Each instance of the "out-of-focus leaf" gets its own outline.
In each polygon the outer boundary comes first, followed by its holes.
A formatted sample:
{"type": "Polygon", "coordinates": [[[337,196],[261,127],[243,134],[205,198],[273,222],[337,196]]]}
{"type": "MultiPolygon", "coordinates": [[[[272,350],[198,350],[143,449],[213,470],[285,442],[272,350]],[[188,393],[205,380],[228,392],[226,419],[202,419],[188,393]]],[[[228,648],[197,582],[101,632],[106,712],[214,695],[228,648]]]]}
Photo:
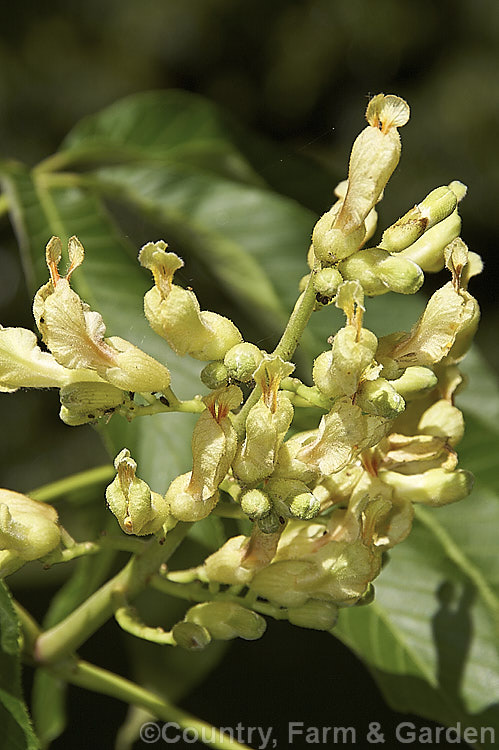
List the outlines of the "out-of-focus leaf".
{"type": "Polygon", "coordinates": [[[244,183],[262,186],[266,184],[278,192],[296,199],[302,204],[316,211],[325,211],[333,200],[333,179],[327,170],[308,159],[295,154],[252,133],[210,101],[198,95],[182,91],[169,90],[142,93],[125,98],[96,114],[85,118],[72,130],[63,143],[61,158],[64,164],[119,163],[133,163],[138,162],[192,164],[198,169],[219,174],[244,183]]]}
{"type": "Polygon", "coordinates": [[[4,582],[0,580],[0,747],[6,750],[39,750],[40,744],[33,731],[28,711],[23,699],[21,685],[20,638],[20,630],[18,621],[8,589],[4,582]]]}

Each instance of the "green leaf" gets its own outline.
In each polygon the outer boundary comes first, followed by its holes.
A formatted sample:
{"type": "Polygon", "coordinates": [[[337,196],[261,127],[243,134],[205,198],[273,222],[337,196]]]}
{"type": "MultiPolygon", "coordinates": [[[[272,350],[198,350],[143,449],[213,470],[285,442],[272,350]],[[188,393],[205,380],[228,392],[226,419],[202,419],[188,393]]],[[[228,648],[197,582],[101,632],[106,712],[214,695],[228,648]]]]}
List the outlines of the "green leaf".
{"type": "Polygon", "coordinates": [[[1,734],[0,738],[1,746],[9,750],[36,750],[40,749],[40,744],[33,731],[28,711],[23,699],[21,685],[20,632],[19,624],[9,591],[4,582],[0,580],[0,720],[1,734]]]}
{"type": "Polygon", "coordinates": [[[454,724],[460,720],[464,726],[492,726],[499,732],[499,560],[497,556],[497,530],[499,526],[499,481],[497,471],[498,427],[491,419],[499,407],[499,388],[478,352],[472,352],[464,369],[473,375],[466,391],[459,394],[459,404],[466,408],[466,435],[459,449],[460,464],[474,473],[476,481],[472,495],[464,501],[438,509],[418,508],[414,527],[409,538],[390,553],[390,561],[376,583],[376,600],[371,606],[342,611],[339,626],[335,633],[368,664],[390,704],[396,709],[416,713],[443,723],[454,724]]]}
{"type": "Polygon", "coordinates": [[[229,115],[207,99],[189,92],[169,90],[142,93],[130,96],[83,120],[71,131],[62,145],[62,152],[52,157],[52,166],[85,165],[96,163],[134,163],[139,162],[191,164],[198,169],[226,176],[233,180],[261,186],[266,185],[316,211],[326,211],[333,199],[333,179],[326,169],[306,158],[295,154],[250,132],[229,115]]]}

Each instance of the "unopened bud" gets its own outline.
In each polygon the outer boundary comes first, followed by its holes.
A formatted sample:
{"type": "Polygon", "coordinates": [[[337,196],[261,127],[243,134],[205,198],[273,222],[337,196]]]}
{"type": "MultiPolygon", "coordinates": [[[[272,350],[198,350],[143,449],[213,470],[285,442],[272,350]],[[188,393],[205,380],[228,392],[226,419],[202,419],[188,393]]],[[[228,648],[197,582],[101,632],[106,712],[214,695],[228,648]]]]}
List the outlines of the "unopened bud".
{"type": "Polygon", "coordinates": [[[255,520],[261,519],[268,515],[272,510],[272,506],[268,494],[263,490],[255,488],[244,491],[240,497],[240,504],[244,513],[248,515],[250,519],[255,520]]]}
{"type": "Polygon", "coordinates": [[[392,252],[398,252],[410,246],[427,230],[448,217],[455,209],[457,205],[457,196],[450,187],[444,186],[434,190],[421,202],[385,231],[382,238],[381,246],[392,252]]]}
{"type": "Polygon", "coordinates": [[[58,516],[56,511],[52,506],[32,499],[19,493],[5,489],[0,489],[0,550],[13,552],[20,558],[25,561],[35,560],[46,555],[59,545],[61,535],[60,527],[57,522],[58,516]]]}
{"type": "Polygon", "coordinates": [[[389,290],[397,293],[406,294],[413,294],[419,290],[424,280],[424,275],[422,270],[417,263],[408,258],[401,257],[397,255],[391,255],[380,263],[376,270],[379,277],[389,290]]]}
{"type": "Polygon", "coordinates": [[[66,424],[73,426],[95,421],[105,415],[110,415],[125,402],[125,392],[105,382],[75,382],[61,388],[60,393],[61,406],[60,417],[66,424]]]}
{"type": "Polygon", "coordinates": [[[461,219],[456,209],[446,218],[425,232],[421,237],[408,247],[400,252],[400,256],[407,258],[413,261],[425,272],[438,272],[444,267],[444,259],[443,255],[445,247],[459,235],[461,230],[461,219]]]}
{"type": "Polygon", "coordinates": [[[114,463],[118,474],[106,490],[106,499],[110,510],[115,515],[122,530],[127,534],[144,535],[155,533],[162,527],[169,515],[170,510],[168,502],[158,493],[152,491],[147,483],[136,476],[137,463],[130,457],[130,452],[124,448],[117,456],[114,463]]]}
{"type": "Polygon", "coordinates": [[[380,471],[379,476],[382,481],[392,487],[397,497],[401,499],[432,506],[439,506],[458,501],[469,495],[473,485],[473,476],[470,472],[463,470],[449,470],[441,468],[434,468],[420,474],[406,475],[390,471],[380,471]]]}
{"type": "Polygon", "coordinates": [[[365,412],[384,417],[388,419],[393,419],[405,410],[405,402],[401,395],[397,392],[390,382],[380,377],[373,381],[367,380],[362,382],[358,392],[357,393],[355,403],[365,412]]]}
{"type": "Polygon", "coordinates": [[[293,516],[302,520],[309,520],[317,516],[320,511],[320,503],[307,486],[302,481],[294,479],[282,479],[272,477],[268,482],[266,488],[277,511],[280,509],[287,515],[293,516]]]}
{"type": "Polygon", "coordinates": [[[209,497],[203,498],[199,493],[192,490],[192,473],[190,472],[175,478],[171,483],[165,495],[165,501],[169,504],[172,516],[181,521],[193,522],[203,519],[209,515],[219,500],[219,493],[217,491],[209,497]]]}
{"type": "Polygon", "coordinates": [[[172,635],[177,645],[187,650],[194,651],[203,650],[211,641],[211,636],[208,630],[204,627],[194,622],[182,621],[175,624],[172,629],[172,635]]]}
{"type": "Polygon", "coordinates": [[[226,367],[222,361],[215,361],[207,364],[200,373],[200,378],[204,385],[213,390],[226,386],[228,383],[228,372],[226,367]]]}
{"type": "Polygon", "coordinates": [[[228,640],[238,637],[248,640],[255,640],[262,637],[266,629],[266,622],[261,615],[234,602],[213,601],[199,604],[189,609],[185,616],[187,622],[198,624],[207,629],[213,639],[220,640],[228,640]]]}
{"type": "Polygon", "coordinates": [[[283,560],[273,563],[256,574],[251,582],[250,587],[257,595],[283,607],[300,607],[311,597],[307,590],[319,579],[321,572],[314,563],[302,560],[283,560]]]}
{"type": "Polygon", "coordinates": [[[336,623],[338,616],[339,609],[336,605],[330,602],[311,599],[301,606],[288,609],[288,617],[289,621],[296,626],[327,631],[332,629],[336,623]]]}
{"type": "Polygon", "coordinates": [[[328,304],[335,295],[339,286],[343,282],[343,277],[337,268],[331,267],[320,269],[314,276],[313,283],[317,301],[323,304],[328,304]]]}
{"type": "Polygon", "coordinates": [[[246,342],[242,342],[229,349],[224,358],[224,363],[227,369],[229,377],[234,380],[241,382],[248,382],[252,379],[253,374],[263,358],[263,354],[257,346],[246,342]]]}
{"type": "Polygon", "coordinates": [[[424,395],[436,386],[438,381],[434,372],[430,368],[419,366],[413,366],[407,368],[399,378],[390,381],[391,386],[403,397],[405,401],[409,401],[424,395]]]}

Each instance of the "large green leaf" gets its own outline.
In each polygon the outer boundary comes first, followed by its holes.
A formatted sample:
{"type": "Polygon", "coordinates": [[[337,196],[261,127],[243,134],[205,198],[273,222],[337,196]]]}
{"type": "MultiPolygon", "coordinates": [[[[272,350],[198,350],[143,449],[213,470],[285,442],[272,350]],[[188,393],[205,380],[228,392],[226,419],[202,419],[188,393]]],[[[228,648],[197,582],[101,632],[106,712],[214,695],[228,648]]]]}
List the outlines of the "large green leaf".
{"type": "Polygon", "coordinates": [[[262,186],[266,184],[277,191],[296,199],[302,204],[317,211],[326,209],[332,200],[332,179],[328,171],[312,161],[269,142],[249,131],[211,102],[198,95],[182,91],[169,90],[143,93],[124,98],[95,115],[83,119],[66,138],[62,146],[63,153],[55,157],[55,161],[67,165],[149,162],[156,164],[178,163],[182,165],[192,164],[198,169],[227,176],[234,180],[262,186]]]}
{"type": "Polygon", "coordinates": [[[18,620],[12,602],[10,594],[4,582],[0,580],[0,733],[0,749],[5,750],[38,750],[40,745],[33,731],[29,715],[22,696],[21,681],[20,640],[20,630],[18,620]]]}

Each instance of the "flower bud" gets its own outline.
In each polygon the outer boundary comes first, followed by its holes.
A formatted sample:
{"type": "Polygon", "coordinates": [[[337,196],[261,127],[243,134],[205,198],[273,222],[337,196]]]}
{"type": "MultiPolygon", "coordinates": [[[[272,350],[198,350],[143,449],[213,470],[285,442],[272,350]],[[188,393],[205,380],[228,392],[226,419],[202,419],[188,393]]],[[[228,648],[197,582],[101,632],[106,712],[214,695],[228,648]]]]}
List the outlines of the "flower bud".
{"type": "Polygon", "coordinates": [[[404,475],[397,472],[385,471],[380,471],[379,476],[381,480],[391,486],[399,499],[432,506],[439,506],[458,501],[469,495],[473,485],[473,476],[470,472],[463,470],[450,471],[443,468],[433,468],[421,474],[404,475]]]}
{"type": "Polygon", "coordinates": [[[193,622],[182,621],[175,624],[172,629],[172,635],[177,645],[189,651],[196,651],[203,650],[211,641],[211,636],[208,630],[204,627],[193,622]]]}
{"type": "Polygon", "coordinates": [[[243,491],[240,497],[240,505],[245,514],[247,514],[251,520],[258,520],[263,518],[269,514],[272,510],[272,506],[267,492],[256,488],[243,491]]]}
{"type": "Polygon", "coordinates": [[[376,247],[359,250],[348,258],[342,261],[339,265],[339,270],[344,278],[348,280],[358,280],[367,296],[375,296],[383,294],[390,290],[380,277],[377,272],[378,267],[380,263],[390,257],[388,251],[376,247]]]}
{"type": "Polygon", "coordinates": [[[170,513],[169,503],[160,495],[152,491],[145,481],[136,478],[137,463],[130,457],[130,452],[124,448],[116,457],[114,464],[118,474],[106,490],[106,498],[108,506],[117,519],[122,530],[127,534],[144,535],[155,533],[162,527],[170,513]]]}
{"type": "Polygon", "coordinates": [[[260,596],[282,607],[298,607],[303,605],[310,597],[308,589],[320,576],[320,570],[313,562],[302,560],[284,560],[273,563],[256,573],[250,585],[251,590],[260,596]]]}
{"type": "Polygon", "coordinates": [[[427,367],[415,366],[407,368],[399,378],[390,381],[390,385],[407,401],[423,396],[437,385],[437,378],[434,372],[427,367]]]}
{"type": "Polygon", "coordinates": [[[424,280],[424,275],[422,269],[413,261],[404,257],[389,255],[390,256],[379,264],[376,270],[379,277],[389,290],[401,294],[413,294],[419,290],[424,280]]]}
{"type": "Polygon", "coordinates": [[[323,215],[315,225],[312,237],[315,256],[325,265],[332,265],[345,258],[357,251],[362,244],[365,238],[365,228],[363,223],[348,234],[340,229],[333,226],[336,216],[335,212],[330,211],[323,215]]]}
{"type": "Polygon", "coordinates": [[[281,509],[288,515],[305,520],[309,520],[317,516],[320,511],[320,503],[307,486],[302,481],[294,479],[283,479],[271,477],[266,486],[266,490],[270,496],[277,512],[281,509]]]}
{"type": "Polygon", "coordinates": [[[252,484],[260,481],[272,473],[276,457],[282,441],[293,419],[294,409],[288,398],[282,392],[276,394],[274,411],[265,404],[265,395],[250,409],[246,421],[246,434],[243,444],[238,446],[232,465],[235,476],[244,483],[252,484]]]}
{"type": "Polygon", "coordinates": [[[125,402],[125,393],[106,382],[75,382],[61,388],[60,393],[61,406],[60,417],[66,424],[73,426],[95,421],[105,415],[110,415],[125,402]]]}
{"type": "Polygon", "coordinates": [[[388,419],[393,419],[405,410],[405,401],[395,389],[390,382],[381,377],[371,381],[367,380],[362,382],[356,396],[355,403],[365,412],[384,417],[388,419]]]}
{"type": "Polygon", "coordinates": [[[237,436],[229,416],[230,411],[238,406],[242,399],[242,391],[236,386],[232,385],[213,392],[203,399],[207,408],[199,417],[193,430],[192,441],[193,468],[189,484],[189,493],[201,502],[213,497],[226,474],[234,458],[237,446],[237,436]]]}
{"type": "Polygon", "coordinates": [[[200,373],[200,378],[204,385],[213,390],[223,387],[228,385],[228,372],[224,363],[220,361],[214,361],[207,364],[200,373]]]}
{"type": "Polygon", "coordinates": [[[322,353],[314,362],[313,373],[314,384],[327,396],[333,398],[346,395],[351,396],[357,391],[358,385],[366,369],[374,363],[374,357],[377,347],[377,337],[367,329],[358,330],[354,325],[348,325],[338,331],[333,340],[331,351],[322,353]]]}
{"type": "Polygon", "coordinates": [[[461,230],[461,219],[456,209],[446,218],[428,230],[417,240],[405,249],[400,252],[400,257],[404,257],[413,261],[425,272],[439,272],[444,266],[444,259],[443,254],[445,247],[459,235],[461,230]]]}
{"type": "Polygon", "coordinates": [[[455,193],[450,187],[444,186],[434,190],[420,203],[412,209],[383,233],[381,246],[392,252],[398,252],[412,245],[424,232],[448,217],[455,210],[458,201],[455,193]]]}
{"type": "Polygon", "coordinates": [[[210,496],[202,498],[199,493],[192,489],[192,471],[175,478],[171,483],[165,495],[165,501],[169,505],[172,516],[181,521],[194,522],[203,519],[209,515],[219,500],[219,494],[217,490],[210,496]]]}
{"type": "Polygon", "coordinates": [[[452,446],[457,445],[463,437],[464,433],[464,421],[463,416],[460,410],[447,400],[441,399],[428,408],[421,417],[418,424],[418,432],[425,434],[443,438],[452,446]]]}
{"type": "Polygon", "coordinates": [[[343,278],[339,270],[333,267],[327,267],[317,271],[313,278],[313,284],[317,301],[323,304],[328,304],[335,295],[339,286],[342,282],[343,278]]]}
{"type": "Polygon", "coordinates": [[[211,637],[217,640],[228,640],[238,637],[248,640],[255,640],[262,637],[266,629],[266,621],[257,613],[234,602],[212,601],[196,605],[188,610],[185,616],[186,622],[195,623],[207,629],[211,637]]]}
{"type": "Polygon", "coordinates": [[[59,545],[61,534],[60,528],[57,522],[58,516],[56,511],[52,506],[32,499],[19,493],[5,489],[0,489],[0,550],[13,553],[24,561],[30,561],[45,556],[59,545]]]}
{"type": "Polygon", "coordinates": [[[338,607],[331,602],[311,599],[301,606],[288,609],[288,621],[296,626],[327,631],[332,629],[336,623],[338,616],[338,607]]]}
{"type": "Polygon", "coordinates": [[[263,354],[257,346],[251,343],[243,342],[229,349],[224,358],[224,363],[227,369],[229,377],[234,380],[241,382],[248,382],[253,379],[253,374],[263,358],[263,354]]]}
{"type": "Polygon", "coordinates": [[[166,252],[167,244],[161,241],[144,245],[139,254],[139,262],[153,273],[155,285],[144,297],[144,308],[145,314],[153,330],[167,340],[172,349],[181,356],[188,354],[194,358],[204,361],[213,360],[221,360],[230,348],[241,341],[242,337],[236,326],[229,320],[215,313],[207,311],[201,312],[196,296],[192,291],[184,289],[173,284],[173,274],[185,264],[176,254],[166,252]]]}

